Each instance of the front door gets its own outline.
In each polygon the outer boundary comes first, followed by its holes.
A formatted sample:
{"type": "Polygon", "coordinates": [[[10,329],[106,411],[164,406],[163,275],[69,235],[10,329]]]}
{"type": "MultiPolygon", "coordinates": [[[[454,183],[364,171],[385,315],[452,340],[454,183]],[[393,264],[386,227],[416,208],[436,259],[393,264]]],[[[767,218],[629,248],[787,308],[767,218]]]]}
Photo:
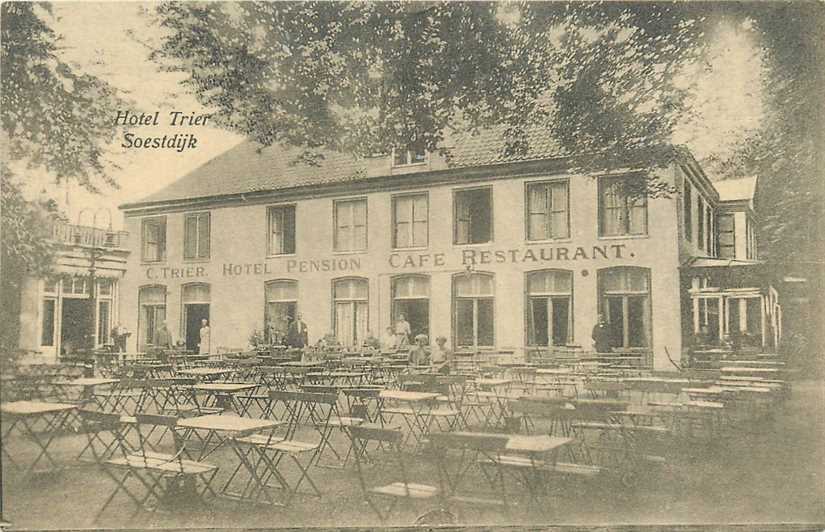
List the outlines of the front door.
{"type": "Polygon", "coordinates": [[[193,351],[197,351],[200,340],[201,319],[209,320],[209,304],[187,304],[184,306],[185,324],[185,342],[187,350],[193,351]]]}

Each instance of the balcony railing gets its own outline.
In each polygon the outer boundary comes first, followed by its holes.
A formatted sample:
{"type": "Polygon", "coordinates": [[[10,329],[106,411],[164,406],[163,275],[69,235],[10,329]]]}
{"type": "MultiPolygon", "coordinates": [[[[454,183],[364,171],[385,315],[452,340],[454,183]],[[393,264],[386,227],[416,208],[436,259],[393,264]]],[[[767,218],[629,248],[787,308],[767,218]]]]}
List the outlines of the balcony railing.
{"type": "Polygon", "coordinates": [[[109,230],[94,227],[71,224],[55,219],[52,223],[51,237],[53,241],[67,245],[91,247],[118,248],[126,248],[128,241],[128,232],[109,230]]]}

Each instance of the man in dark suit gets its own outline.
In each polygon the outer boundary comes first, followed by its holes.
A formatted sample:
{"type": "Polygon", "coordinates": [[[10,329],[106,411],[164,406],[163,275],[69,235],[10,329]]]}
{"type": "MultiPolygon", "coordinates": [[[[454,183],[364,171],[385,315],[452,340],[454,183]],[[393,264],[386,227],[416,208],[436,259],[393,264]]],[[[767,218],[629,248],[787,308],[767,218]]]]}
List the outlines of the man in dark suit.
{"type": "Polygon", "coordinates": [[[611,351],[612,337],[612,333],[610,327],[605,321],[603,315],[599,314],[597,323],[594,327],[592,333],[592,339],[594,343],[594,348],[597,353],[606,353],[611,351]]]}
{"type": "Polygon", "coordinates": [[[308,330],[307,326],[303,320],[301,314],[297,314],[296,319],[290,323],[287,333],[287,345],[294,348],[302,348],[308,344],[308,330]]]}

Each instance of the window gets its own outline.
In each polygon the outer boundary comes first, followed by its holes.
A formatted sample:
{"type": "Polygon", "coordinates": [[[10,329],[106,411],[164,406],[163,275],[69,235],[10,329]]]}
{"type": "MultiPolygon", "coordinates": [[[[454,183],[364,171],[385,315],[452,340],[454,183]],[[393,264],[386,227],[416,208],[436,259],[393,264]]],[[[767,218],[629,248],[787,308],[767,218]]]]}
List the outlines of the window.
{"type": "Polygon", "coordinates": [[[566,345],[572,341],[572,272],[556,270],[527,273],[527,301],[528,345],[548,346],[553,345],[566,345]]]}
{"type": "Polygon", "coordinates": [[[422,145],[414,145],[407,149],[393,149],[393,166],[395,167],[408,165],[421,164],[426,163],[426,152],[422,145]]]}
{"type": "Polygon", "coordinates": [[[56,315],[56,299],[46,298],[43,300],[42,315],[41,346],[54,346],[56,315]]]}
{"type": "Polygon", "coordinates": [[[143,351],[148,347],[155,345],[161,324],[165,322],[166,316],[166,288],[163,286],[150,286],[139,289],[139,318],[140,322],[139,326],[138,349],[143,351]]]}
{"type": "Polygon", "coordinates": [[[454,318],[455,342],[457,347],[494,347],[494,277],[490,274],[461,274],[454,276],[453,286],[454,294],[454,318]]]}
{"type": "Polygon", "coordinates": [[[98,345],[107,345],[109,341],[111,326],[110,327],[111,315],[111,302],[107,300],[98,302],[98,313],[97,336],[97,341],[98,345]]]}
{"type": "Polygon", "coordinates": [[[290,321],[295,319],[297,315],[297,305],[298,295],[297,282],[290,280],[268,281],[265,286],[266,303],[265,312],[265,328],[264,333],[267,341],[274,344],[282,344],[286,337],[290,321]]]}
{"type": "Polygon", "coordinates": [[[191,213],[184,216],[184,259],[208,259],[210,256],[210,213],[191,213]]]}
{"type": "Polygon", "coordinates": [[[720,214],[717,219],[718,235],[718,254],[720,258],[726,258],[731,259],[736,258],[735,249],[735,223],[733,214],[720,214]]]}
{"type": "Polygon", "coordinates": [[[362,251],[367,249],[367,199],[357,199],[355,200],[340,200],[334,202],[335,220],[334,251],[362,251]]]}
{"type": "Polygon", "coordinates": [[[392,286],[392,314],[390,323],[395,323],[402,314],[410,326],[410,340],[414,339],[417,335],[422,334],[429,336],[429,311],[430,281],[428,276],[410,275],[394,278],[392,286]]]}
{"type": "Polygon", "coordinates": [[[142,253],[142,260],[145,262],[160,262],[166,260],[166,217],[152,218],[143,220],[142,225],[142,234],[143,238],[142,253]]]}
{"type": "Polygon", "coordinates": [[[684,218],[684,232],[686,240],[691,241],[692,239],[692,230],[693,226],[692,221],[693,217],[692,200],[692,188],[688,179],[685,177],[684,184],[683,202],[684,218]]]}
{"type": "Polygon", "coordinates": [[[473,244],[490,242],[492,238],[492,197],[490,188],[482,188],[480,189],[460,190],[455,192],[454,201],[454,217],[455,221],[454,240],[455,244],[473,244]]]}
{"type": "Polygon", "coordinates": [[[697,200],[697,245],[700,249],[704,249],[705,241],[705,207],[703,197],[698,195],[697,200]]]}
{"type": "Polygon", "coordinates": [[[646,235],[647,231],[647,201],[645,191],[639,187],[640,180],[626,177],[606,177],[599,180],[600,208],[600,236],[646,235]]]}
{"type": "Polygon", "coordinates": [[[98,281],[98,296],[112,296],[112,288],[113,282],[109,279],[102,279],[98,281]]]}
{"type": "Polygon", "coordinates": [[[707,206],[706,211],[706,248],[709,256],[714,256],[715,252],[713,248],[714,239],[713,216],[710,206],[707,206]]]}
{"type": "Polygon", "coordinates": [[[393,197],[393,248],[427,247],[428,243],[428,194],[413,194],[393,197]]]}
{"type": "Polygon", "coordinates": [[[268,225],[269,229],[268,250],[268,255],[273,255],[294,254],[296,250],[296,241],[295,234],[296,230],[295,209],[294,205],[268,207],[268,225]]]}
{"type": "Polygon", "coordinates": [[[568,180],[543,183],[532,183],[527,185],[527,240],[544,240],[569,237],[569,209],[568,180]]]}
{"type": "Polygon", "coordinates": [[[628,267],[618,267],[601,270],[599,276],[600,295],[602,312],[609,328],[611,346],[618,348],[648,347],[650,343],[650,309],[649,270],[644,268],[628,267]]]}
{"type": "Polygon", "coordinates": [[[347,278],[333,281],[334,317],[334,329],[336,338],[342,345],[351,347],[358,346],[366,336],[368,329],[368,280],[358,278],[347,278]]]}

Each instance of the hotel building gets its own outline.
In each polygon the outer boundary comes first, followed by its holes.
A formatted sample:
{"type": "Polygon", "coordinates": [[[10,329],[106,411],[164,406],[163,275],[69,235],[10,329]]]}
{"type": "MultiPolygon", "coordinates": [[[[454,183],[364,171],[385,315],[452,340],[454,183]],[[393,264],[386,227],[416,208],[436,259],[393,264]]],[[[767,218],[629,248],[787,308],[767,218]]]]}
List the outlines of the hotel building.
{"type": "Polygon", "coordinates": [[[772,344],[778,332],[778,296],[758,270],[753,199],[755,179],[712,183],[686,149],[663,149],[655,160],[637,160],[585,172],[582,158],[565,155],[549,140],[534,137],[527,155],[502,157],[503,139],[497,130],[453,138],[445,156],[408,149],[366,159],[328,152],[318,167],[293,163],[298,151],[243,142],[158,192],[123,207],[131,251],[119,291],[119,319],[131,332],[128,351],[143,351],[152,346],[160,323],[165,321],[175,337],[195,349],[201,318],[210,320],[212,351],[247,348],[252,331],[285,330],[288,318],[300,313],[308,326],[310,343],[331,332],[344,344],[357,345],[370,333],[378,337],[403,313],[414,335],[445,336],[454,349],[524,352],[533,347],[577,345],[592,350],[591,333],[600,313],[607,319],[615,348],[641,352],[649,367],[673,370],[694,334],[700,331],[716,340],[742,331],[759,344],[772,344]],[[649,172],[672,193],[647,197],[634,186],[642,172],[649,172]]]}

